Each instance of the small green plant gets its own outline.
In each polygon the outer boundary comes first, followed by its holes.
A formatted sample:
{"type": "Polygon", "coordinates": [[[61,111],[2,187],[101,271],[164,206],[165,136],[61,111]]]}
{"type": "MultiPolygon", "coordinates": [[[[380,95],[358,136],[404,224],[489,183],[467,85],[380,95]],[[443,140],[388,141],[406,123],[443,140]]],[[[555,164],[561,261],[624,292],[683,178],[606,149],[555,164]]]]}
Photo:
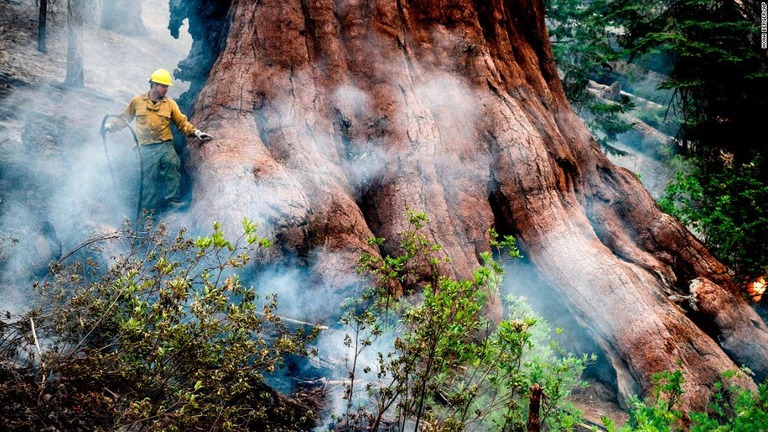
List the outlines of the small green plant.
{"type": "Polygon", "coordinates": [[[87,262],[64,268],[55,268],[55,279],[39,285],[41,306],[22,317],[5,316],[0,327],[0,351],[3,361],[0,371],[0,428],[6,430],[254,430],[306,430],[313,422],[312,410],[271,389],[264,381],[264,375],[280,367],[286,354],[307,354],[306,343],[314,338],[315,332],[289,331],[278,316],[276,296],[259,297],[253,289],[243,285],[236,274],[257,251],[270,243],[256,234],[257,225],[243,219],[244,233],[234,241],[227,240],[218,222],[210,236],[191,239],[182,230],[174,237],[167,235],[164,227],[150,228],[144,233],[125,236],[134,239],[127,256],[113,258],[107,271],[87,262]]]}
{"type": "Polygon", "coordinates": [[[684,378],[680,370],[672,372],[663,372],[654,375],[652,395],[648,401],[642,401],[636,396],[629,401],[629,423],[620,429],[611,419],[603,418],[603,422],[608,432],[632,432],[636,431],[651,432],[681,431],[702,432],[743,432],[768,430],[768,385],[760,384],[756,392],[744,389],[732,383],[731,378],[742,372],[730,371],[723,373],[721,381],[715,384],[715,392],[706,412],[689,412],[690,421],[687,425],[683,420],[683,413],[676,408],[684,393],[683,388],[684,378]]]}
{"type": "Polygon", "coordinates": [[[716,393],[707,412],[691,414],[692,425],[691,432],[740,432],[768,430],[768,386],[764,383],[758,385],[757,393],[745,390],[728,382],[729,374],[724,375],[723,381],[716,384],[716,393]]]}
{"type": "MultiPolygon", "coordinates": [[[[385,422],[394,423],[402,431],[411,420],[414,427],[432,431],[464,430],[468,428],[492,428],[496,430],[517,430],[525,427],[527,418],[528,390],[534,383],[546,389],[540,420],[556,429],[569,423],[565,400],[572,389],[580,384],[579,377],[589,357],[557,356],[542,340],[539,330],[546,327],[520,299],[509,299],[510,318],[495,324],[488,322],[481,313],[489,301],[497,301],[503,269],[489,251],[481,256],[485,264],[476,271],[472,280],[457,281],[442,274],[439,265],[445,261],[434,256],[441,248],[432,244],[421,230],[429,222],[423,213],[409,212],[410,229],[402,235],[401,248],[403,255],[381,258],[364,254],[360,261],[360,271],[371,276],[375,285],[357,298],[347,301],[342,321],[351,331],[345,342],[351,353],[347,360],[350,380],[346,387],[347,411],[343,416],[348,430],[377,430],[385,422]],[[382,343],[389,334],[393,335],[389,347],[375,353],[375,361],[363,365],[358,361],[362,352],[382,343]],[[402,292],[410,293],[411,301],[401,297],[402,292]],[[408,288],[403,290],[396,288],[404,283],[408,288]]],[[[520,256],[512,237],[500,238],[490,230],[491,243],[498,254],[512,258],[520,256]]]]}
{"type": "Polygon", "coordinates": [[[682,387],[684,379],[681,371],[665,372],[654,374],[652,379],[653,383],[652,396],[648,404],[641,401],[637,398],[631,398],[629,402],[630,410],[629,431],[639,430],[648,431],[667,431],[673,429],[681,424],[682,412],[675,408],[683,393],[682,387]]]}

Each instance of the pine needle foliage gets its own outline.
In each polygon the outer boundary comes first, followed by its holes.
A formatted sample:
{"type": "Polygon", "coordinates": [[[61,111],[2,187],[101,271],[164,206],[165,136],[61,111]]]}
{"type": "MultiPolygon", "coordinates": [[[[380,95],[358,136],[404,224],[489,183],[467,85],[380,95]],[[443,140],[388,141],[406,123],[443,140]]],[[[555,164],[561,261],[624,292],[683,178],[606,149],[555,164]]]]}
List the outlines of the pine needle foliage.
{"type": "Polygon", "coordinates": [[[673,65],[662,87],[676,91],[675,107],[683,122],[678,138],[681,147],[708,163],[721,164],[721,153],[731,154],[736,166],[753,163],[759,157],[764,164],[766,154],[765,139],[762,124],[768,114],[768,57],[765,50],[760,48],[760,2],[728,0],[617,0],[611,4],[613,15],[625,30],[619,42],[631,53],[631,58],[650,53],[661,54],[673,59],[673,65]]]}
{"type": "Polygon", "coordinates": [[[719,259],[731,267],[740,281],[754,278],[768,272],[768,256],[762,244],[766,223],[763,200],[768,183],[768,149],[764,124],[768,114],[768,53],[761,45],[761,2],[732,0],[550,0],[546,6],[556,60],[564,75],[563,81],[566,94],[606,149],[610,151],[610,139],[624,130],[614,113],[621,112],[618,106],[593,107],[585,88],[588,79],[596,74],[601,65],[613,61],[639,62],[654,67],[652,59],[662,59],[663,68],[656,64],[656,71],[666,76],[659,89],[674,92],[666,115],[680,120],[680,127],[674,133],[678,150],[687,158],[693,169],[680,172],[670,184],[661,202],[662,207],[694,230],[719,259]]]}
{"type": "Polygon", "coordinates": [[[606,15],[608,8],[604,0],[586,2],[582,0],[548,0],[546,4],[546,19],[551,40],[552,51],[557,65],[562,74],[562,83],[565,94],[574,109],[584,120],[593,135],[606,153],[618,155],[627,154],[613,145],[618,140],[618,136],[632,129],[632,124],[621,116],[635,108],[627,96],[612,101],[601,99],[587,89],[589,81],[599,75],[610,62],[620,60],[625,52],[615,44],[615,37],[611,32],[611,18],[606,15]]]}

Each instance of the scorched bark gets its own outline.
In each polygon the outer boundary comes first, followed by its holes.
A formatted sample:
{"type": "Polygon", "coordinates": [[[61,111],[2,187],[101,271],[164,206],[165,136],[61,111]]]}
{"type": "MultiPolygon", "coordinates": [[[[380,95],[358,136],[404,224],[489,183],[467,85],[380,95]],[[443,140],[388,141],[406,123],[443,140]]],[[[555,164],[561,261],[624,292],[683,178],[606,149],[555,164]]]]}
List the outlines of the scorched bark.
{"type": "MultiPolygon", "coordinates": [[[[193,215],[204,224],[215,218],[235,228],[244,215],[256,219],[287,250],[310,263],[318,287],[343,288],[360,252],[391,253],[407,225],[406,208],[428,213],[430,236],[451,259],[455,276],[467,278],[478,265],[478,254],[489,249],[487,229],[496,226],[518,236],[526,256],[569,308],[575,321],[588,329],[615,369],[620,394],[649,393],[652,373],[682,369],[686,378],[684,408],[703,409],[721,372],[747,365],[762,379],[766,372],[768,329],[737,292],[725,269],[680,223],[663,214],[633,174],[610,163],[567,104],[552,58],[540,0],[477,1],[337,0],[232,0],[216,41],[195,41],[220,49],[197,97],[193,121],[217,138],[204,146],[191,145],[188,165],[194,180],[193,215]],[[379,250],[372,250],[365,240],[374,234],[390,240],[379,250]]],[[[755,388],[748,376],[739,378],[742,385],[755,388]]]]}

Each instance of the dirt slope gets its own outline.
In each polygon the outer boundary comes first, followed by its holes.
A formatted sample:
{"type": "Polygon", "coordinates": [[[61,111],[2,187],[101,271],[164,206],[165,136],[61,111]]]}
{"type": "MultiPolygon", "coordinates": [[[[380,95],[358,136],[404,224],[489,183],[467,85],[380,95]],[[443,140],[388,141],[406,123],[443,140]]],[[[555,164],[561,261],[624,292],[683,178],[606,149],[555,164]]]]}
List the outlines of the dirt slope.
{"type": "MultiPolygon", "coordinates": [[[[48,54],[37,52],[37,8],[35,0],[0,0],[0,268],[4,269],[0,274],[0,298],[7,300],[0,307],[22,307],[27,287],[17,287],[8,281],[17,273],[33,273],[47,269],[47,261],[81,242],[106,226],[119,226],[123,219],[132,215],[135,207],[137,159],[131,148],[132,140],[127,133],[110,136],[108,166],[98,129],[104,114],[121,112],[133,95],[146,91],[148,74],[159,66],[173,70],[178,61],[186,56],[191,42],[188,34],[182,31],[180,40],[173,39],[167,29],[168,5],[161,0],[146,0],[143,12],[149,33],[142,37],[128,37],[100,30],[96,24],[88,24],[84,30],[85,62],[85,89],[72,91],[62,88],[66,65],[66,2],[57,2],[49,9],[48,28],[48,54]],[[48,240],[59,247],[28,250],[25,245],[48,240]],[[115,175],[115,182],[111,181],[110,164],[115,175]],[[28,260],[38,263],[29,269],[28,260]]],[[[177,98],[188,86],[178,81],[169,93],[177,98]]]]}

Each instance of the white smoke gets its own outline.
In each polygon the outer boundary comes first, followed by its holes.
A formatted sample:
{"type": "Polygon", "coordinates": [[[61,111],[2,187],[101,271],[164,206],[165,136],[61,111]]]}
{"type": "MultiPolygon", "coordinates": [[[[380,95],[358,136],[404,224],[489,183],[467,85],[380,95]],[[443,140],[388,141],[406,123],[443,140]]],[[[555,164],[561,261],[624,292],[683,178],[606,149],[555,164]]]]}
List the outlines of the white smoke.
{"type": "MultiPolygon", "coordinates": [[[[22,0],[2,13],[3,20],[13,16],[22,23],[17,27],[4,27],[4,33],[20,32],[10,39],[15,45],[3,45],[3,57],[11,62],[1,64],[10,78],[11,91],[0,95],[0,141],[2,145],[0,182],[4,189],[0,194],[0,309],[19,313],[29,306],[26,301],[32,288],[29,277],[41,277],[47,268],[46,259],[55,259],[93,235],[94,226],[120,226],[123,220],[135,216],[138,197],[138,158],[128,130],[108,135],[107,156],[99,132],[102,119],[105,114],[119,114],[133,96],[148,90],[147,79],[152,70],[162,67],[171,70],[188,52],[192,40],[185,31],[179,40],[173,39],[167,30],[168,2],[163,0],[143,0],[143,20],[148,32],[143,36],[125,36],[100,29],[97,21],[87,19],[83,29],[85,88],[81,90],[63,89],[66,66],[66,3],[55,2],[49,9],[47,24],[47,55],[36,51],[36,41],[24,28],[36,28],[38,8],[35,0],[22,0]]],[[[187,87],[179,81],[169,92],[170,97],[178,97],[187,87]]],[[[98,11],[90,9],[89,17],[98,17],[98,11]]]]}
{"type": "MultiPolygon", "coordinates": [[[[90,222],[117,225],[135,212],[138,162],[127,130],[109,136],[108,158],[104,153],[98,131],[102,115],[119,113],[133,95],[146,91],[148,74],[159,66],[173,71],[175,64],[186,56],[190,43],[188,36],[180,41],[173,40],[166,31],[167,3],[161,0],[144,0],[143,11],[149,35],[136,40],[87,27],[85,37],[86,94],[54,90],[46,83],[39,87],[20,90],[0,102],[0,113],[14,113],[12,118],[5,119],[16,125],[35,123],[38,111],[18,113],[11,108],[21,101],[44,101],[51,117],[78,124],[77,136],[58,136],[52,151],[28,148],[21,137],[22,126],[9,127],[10,141],[3,148],[7,153],[4,157],[26,166],[40,195],[32,197],[23,193],[9,193],[0,205],[0,232],[13,231],[32,235],[46,222],[52,226],[65,251],[90,236],[84,229],[90,222]],[[88,102],[63,103],[72,98],[88,102]]],[[[306,146],[327,157],[341,151],[348,153],[337,159],[341,166],[329,166],[320,162],[294,171],[282,169],[280,184],[302,185],[337,170],[345,175],[353,197],[383,175],[401,165],[411,168],[433,165],[449,178],[475,176],[463,161],[475,152],[478,139],[475,135],[482,110],[481,99],[470,85],[457,76],[435,70],[432,79],[416,85],[410,101],[419,105],[419,117],[408,119],[401,110],[397,118],[379,119],[372,111],[373,94],[348,83],[333,92],[332,103],[338,108],[340,126],[350,142],[340,144],[340,137],[335,135],[322,136],[317,132],[306,146]],[[378,127],[385,129],[384,120],[415,127],[434,127],[433,142],[414,141],[405,153],[393,153],[376,136],[378,127]],[[448,136],[445,132],[459,129],[459,133],[448,136]]],[[[338,309],[345,294],[334,287],[313,286],[313,263],[334,260],[331,252],[311,251],[303,266],[293,264],[260,270],[250,282],[263,294],[278,293],[278,313],[287,318],[318,324],[316,316],[326,317],[329,310],[338,309]]],[[[271,183],[257,181],[252,195],[239,198],[238,204],[247,209],[249,218],[262,224],[261,231],[274,232],[271,183]]],[[[343,345],[343,331],[328,331],[317,341],[320,354],[337,362],[352,354],[343,345]]],[[[0,309],[17,311],[24,308],[25,288],[3,284],[0,288],[0,309]]],[[[393,336],[380,338],[380,344],[366,351],[360,359],[362,366],[376,366],[376,351],[389,352],[393,336]]],[[[0,251],[25,260],[35,256],[22,241],[0,251]]],[[[57,68],[56,73],[63,79],[63,46],[52,44],[50,54],[57,68]]],[[[358,276],[351,273],[339,276],[335,282],[345,287],[354,286],[358,276]]],[[[177,82],[168,95],[176,99],[186,87],[177,82]]],[[[252,167],[245,164],[237,167],[242,177],[252,176],[252,167]]],[[[293,166],[292,158],[306,157],[300,153],[286,155],[282,166],[293,166]]],[[[336,399],[336,414],[343,412],[344,401],[336,399]]],[[[295,202],[305,205],[306,196],[299,194],[295,202]]],[[[305,125],[303,119],[295,119],[295,125],[305,125]]],[[[298,214],[297,219],[305,220],[308,214],[298,214]]],[[[18,184],[20,190],[31,185],[18,184]]],[[[23,260],[13,266],[23,267],[23,260]]],[[[281,112],[291,112],[286,106],[281,112]]]]}

